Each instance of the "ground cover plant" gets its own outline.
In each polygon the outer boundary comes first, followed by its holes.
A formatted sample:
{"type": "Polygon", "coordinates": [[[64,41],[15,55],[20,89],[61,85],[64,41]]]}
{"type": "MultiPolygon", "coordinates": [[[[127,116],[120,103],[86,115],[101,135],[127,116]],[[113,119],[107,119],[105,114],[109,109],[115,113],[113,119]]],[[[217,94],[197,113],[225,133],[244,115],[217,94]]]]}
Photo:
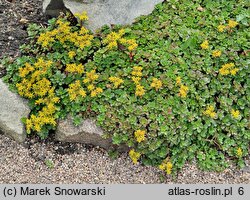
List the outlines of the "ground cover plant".
{"type": "Polygon", "coordinates": [[[249,153],[250,126],[249,105],[249,13],[247,9],[247,2],[242,0],[206,1],[169,0],[157,5],[152,15],[140,17],[132,26],[124,26],[104,27],[95,34],[85,28],[84,24],[87,19],[86,13],[76,15],[80,23],[73,27],[67,16],[50,20],[48,27],[42,27],[34,24],[29,26],[28,31],[31,42],[21,47],[23,56],[11,61],[7,59],[2,61],[7,68],[7,74],[4,79],[13,91],[28,99],[32,110],[29,118],[23,120],[28,134],[35,133],[44,139],[56,128],[57,120],[65,118],[69,113],[73,118],[75,125],[79,125],[84,118],[93,117],[97,123],[106,133],[105,137],[111,137],[114,144],[126,143],[131,149],[129,155],[135,164],[139,162],[148,165],[157,166],[168,174],[174,173],[188,161],[196,159],[199,167],[203,169],[219,171],[224,169],[232,161],[237,163],[240,167],[244,167],[244,159],[249,153]]]}

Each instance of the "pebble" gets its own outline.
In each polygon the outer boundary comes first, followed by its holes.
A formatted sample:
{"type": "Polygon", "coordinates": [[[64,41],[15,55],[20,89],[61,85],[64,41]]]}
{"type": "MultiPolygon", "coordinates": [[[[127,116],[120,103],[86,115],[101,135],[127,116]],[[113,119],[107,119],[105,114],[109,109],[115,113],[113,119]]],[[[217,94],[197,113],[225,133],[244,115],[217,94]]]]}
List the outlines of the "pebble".
{"type": "Polygon", "coordinates": [[[14,37],[10,36],[9,35],[8,40],[14,40],[14,37]]]}

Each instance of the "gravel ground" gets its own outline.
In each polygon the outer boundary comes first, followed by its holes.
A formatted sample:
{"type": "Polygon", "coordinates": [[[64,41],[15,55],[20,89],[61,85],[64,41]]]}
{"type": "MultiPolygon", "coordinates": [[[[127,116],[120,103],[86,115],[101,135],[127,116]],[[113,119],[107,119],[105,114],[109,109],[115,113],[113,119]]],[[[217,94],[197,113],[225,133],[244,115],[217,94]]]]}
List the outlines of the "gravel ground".
{"type": "MultiPolygon", "coordinates": [[[[81,144],[65,143],[56,142],[52,139],[45,141],[40,141],[36,138],[29,138],[22,146],[1,134],[0,133],[0,183],[107,183],[181,183],[250,183],[250,170],[249,165],[241,171],[233,166],[221,173],[211,172],[204,172],[198,169],[194,163],[188,164],[179,172],[177,177],[174,179],[155,168],[138,165],[133,165],[126,153],[119,155],[117,159],[111,159],[106,151],[96,147],[92,147],[81,144]]],[[[26,20],[29,22],[44,23],[45,19],[41,11],[42,0],[0,0],[0,59],[4,56],[15,57],[19,55],[18,46],[27,41],[27,35],[25,31],[27,27],[26,20]]],[[[0,67],[0,78],[5,72],[0,67]]],[[[246,163],[250,164],[249,159],[246,163]]]]}
{"type": "Polygon", "coordinates": [[[35,139],[28,139],[24,145],[20,145],[3,135],[0,135],[0,183],[69,183],[103,183],[107,184],[112,183],[166,183],[170,184],[177,183],[250,183],[250,172],[248,168],[242,170],[238,170],[233,166],[221,173],[211,172],[205,172],[196,168],[194,164],[188,164],[179,172],[178,176],[174,179],[155,168],[146,166],[132,164],[126,153],[120,155],[114,160],[109,157],[107,152],[99,148],[86,146],[87,145],[73,143],[63,144],[59,142],[49,141],[42,142],[35,139]]]}

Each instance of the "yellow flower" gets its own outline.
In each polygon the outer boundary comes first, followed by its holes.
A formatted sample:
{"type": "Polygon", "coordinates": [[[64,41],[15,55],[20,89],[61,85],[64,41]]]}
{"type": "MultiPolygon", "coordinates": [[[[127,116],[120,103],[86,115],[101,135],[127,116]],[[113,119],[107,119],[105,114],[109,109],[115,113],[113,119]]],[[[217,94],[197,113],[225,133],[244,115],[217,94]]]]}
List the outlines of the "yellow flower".
{"type": "Polygon", "coordinates": [[[209,45],[208,40],[206,40],[200,45],[202,49],[208,49],[209,47],[209,45]]]}
{"type": "MultiPolygon", "coordinates": [[[[79,34],[84,35],[88,34],[89,32],[89,30],[87,28],[83,27],[82,26],[79,32],[79,34]]],[[[89,38],[89,35],[88,36],[89,38]]]]}
{"type": "Polygon", "coordinates": [[[84,66],[81,64],[76,65],[75,63],[73,64],[66,64],[66,68],[65,71],[72,73],[76,73],[81,74],[84,72],[84,66]]]}
{"type": "Polygon", "coordinates": [[[81,82],[79,80],[75,81],[76,82],[70,84],[68,89],[67,90],[69,95],[70,101],[75,101],[78,97],[79,95],[84,98],[86,96],[86,92],[84,90],[81,85],[81,82]]]}
{"type": "Polygon", "coordinates": [[[161,80],[156,79],[158,78],[153,78],[153,80],[151,84],[151,87],[156,89],[157,90],[161,88],[162,87],[162,83],[161,80]]]}
{"type": "Polygon", "coordinates": [[[132,76],[132,79],[135,84],[139,84],[139,82],[141,79],[141,77],[136,77],[132,76]]]}
{"type": "Polygon", "coordinates": [[[176,79],[176,84],[179,85],[181,84],[181,77],[178,76],[176,79]]]}
{"type": "Polygon", "coordinates": [[[20,77],[24,78],[26,76],[31,72],[33,72],[35,70],[33,66],[32,67],[29,63],[25,63],[25,67],[21,68],[19,68],[19,73],[20,77]]]}
{"type": "Polygon", "coordinates": [[[185,98],[187,95],[187,93],[189,89],[187,86],[181,84],[181,86],[179,90],[179,95],[183,98],[185,98]]]}
{"type": "Polygon", "coordinates": [[[121,37],[121,33],[119,34],[120,33],[111,32],[111,33],[107,35],[107,36],[103,41],[104,44],[108,44],[108,49],[111,49],[118,46],[118,41],[121,37]]]}
{"type": "Polygon", "coordinates": [[[129,151],[129,155],[134,164],[137,164],[138,162],[139,157],[140,159],[141,154],[138,152],[137,152],[133,149],[129,151]]]}
{"type": "Polygon", "coordinates": [[[238,68],[234,68],[235,64],[234,66],[234,63],[229,63],[222,65],[223,66],[219,69],[219,73],[222,75],[227,75],[229,74],[236,75],[236,74],[239,70],[238,68]]]}
{"type": "Polygon", "coordinates": [[[217,28],[219,32],[223,32],[225,30],[226,26],[222,25],[219,25],[217,28]]]}
{"type": "Polygon", "coordinates": [[[164,171],[168,174],[171,174],[173,165],[172,164],[170,161],[166,161],[169,159],[165,159],[162,163],[163,164],[159,165],[159,169],[164,171]]]}
{"type": "Polygon", "coordinates": [[[89,86],[87,87],[89,91],[90,91],[94,90],[95,86],[93,84],[89,84],[91,85],[87,85],[89,86]]]}
{"type": "Polygon", "coordinates": [[[125,34],[125,30],[124,29],[120,29],[118,33],[119,36],[121,37],[125,34]]]}
{"type": "Polygon", "coordinates": [[[143,130],[138,130],[134,132],[135,137],[137,142],[139,143],[145,140],[145,131],[143,130]]]}
{"type": "Polygon", "coordinates": [[[243,153],[241,148],[239,147],[237,150],[237,155],[238,157],[242,157],[242,155],[243,153]]]}
{"type": "Polygon", "coordinates": [[[103,92],[103,89],[98,87],[96,89],[91,91],[91,97],[95,97],[99,94],[103,92]]]}
{"type": "Polygon", "coordinates": [[[85,78],[83,81],[84,84],[85,82],[85,84],[90,82],[90,79],[89,78],[85,78]]]}
{"type": "Polygon", "coordinates": [[[85,96],[86,98],[86,94],[85,90],[81,89],[79,91],[79,95],[84,98],[85,96]]]}
{"type": "Polygon", "coordinates": [[[171,174],[172,168],[173,166],[171,162],[167,162],[166,171],[167,174],[171,174]]]}
{"type": "Polygon", "coordinates": [[[108,79],[114,84],[114,88],[118,88],[124,81],[121,79],[117,77],[115,77],[113,76],[108,79]]]}
{"type": "Polygon", "coordinates": [[[37,40],[37,43],[41,45],[42,47],[47,48],[49,45],[50,44],[55,41],[54,37],[53,32],[47,31],[49,32],[43,33],[41,33],[37,40]]]}
{"type": "Polygon", "coordinates": [[[91,70],[91,71],[86,73],[87,79],[83,81],[85,82],[83,83],[87,83],[88,82],[97,80],[99,77],[99,75],[97,75],[95,70],[91,70]]]}
{"type": "Polygon", "coordinates": [[[124,29],[120,29],[118,33],[114,32],[109,33],[105,39],[103,41],[104,44],[107,44],[108,49],[118,48],[118,43],[123,45],[126,46],[129,51],[132,51],[136,49],[138,45],[134,39],[129,39],[121,38],[124,36],[125,32],[125,30],[124,29]]]}
{"type": "Polygon", "coordinates": [[[204,114],[211,117],[212,118],[216,118],[216,113],[214,111],[214,107],[210,105],[209,105],[205,111],[202,113],[204,114]]]}
{"type": "Polygon", "coordinates": [[[128,46],[128,50],[131,51],[135,50],[138,46],[138,45],[134,39],[129,39],[129,41],[128,39],[126,43],[130,46],[128,46]]]}
{"type": "Polygon", "coordinates": [[[134,76],[138,76],[141,77],[142,76],[142,72],[141,72],[143,68],[138,66],[134,66],[133,69],[134,70],[130,73],[134,76]]]}
{"type": "Polygon", "coordinates": [[[72,59],[76,56],[76,52],[74,51],[69,51],[68,54],[69,58],[72,59]]]}
{"type": "Polygon", "coordinates": [[[26,130],[28,134],[32,132],[31,131],[33,124],[32,126],[32,121],[29,119],[27,119],[25,123],[26,127],[26,130]]]}
{"type": "Polygon", "coordinates": [[[33,92],[36,96],[40,96],[41,97],[45,96],[50,89],[51,87],[51,83],[48,79],[44,78],[43,79],[38,81],[34,84],[33,83],[32,89],[33,87],[33,92]]]}
{"type": "Polygon", "coordinates": [[[221,55],[221,51],[219,50],[215,50],[212,52],[212,56],[215,57],[220,57],[221,55]]]}
{"type": "Polygon", "coordinates": [[[239,70],[239,68],[235,68],[230,71],[231,75],[235,76],[236,74],[239,70]]]}
{"type": "Polygon", "coordinates": [[[234,118],[239,118],[240,114],[239,110],[236,110],[232,109],[231,112],[231,116],[234,118]]]}
{"type": "Polygon", "coordinates": [[[88,17],[86,12],[85,12],[80,13],[82,14],[78,13],[73,14],[78,18],[79,18],[79,20],[83,21],[88,20],[88,17]]]}
{"type": "Polygon", "coordinates": [[[109,43],[107,47],[109,48],[107,49],[113,49],[113,48],[118,46],[118,43],[115,41],[113,41],[109,43]]]}
{"type": "Polygon", "coordinates": [[[228,26],[231,28],[233,28],[237,26],[238,24],[238,22],[231,20],[228,21],[228,26]]]}
{"type": "Polygon", "coordinates": [[[103,91],[103,89],[99,87],[97,87],[96,90],[98,94],[102,93],[103,91]]]}
{"type": "Polygon", "coordinates": [[[145,90],[143,86],[138,84],[137,86],[136,84],[136,88],[135,95],[138,96],[143,96],[145,94],[145,90]]]}

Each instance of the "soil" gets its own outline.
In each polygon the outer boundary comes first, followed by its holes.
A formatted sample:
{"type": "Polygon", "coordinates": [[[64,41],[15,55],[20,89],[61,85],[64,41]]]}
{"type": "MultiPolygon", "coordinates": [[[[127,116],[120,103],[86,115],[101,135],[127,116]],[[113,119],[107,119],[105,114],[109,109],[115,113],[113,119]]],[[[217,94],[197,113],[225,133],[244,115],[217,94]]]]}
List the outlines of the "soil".
{"type": "Polygon", "coordinates": [[[6,56],[15,57],[19,55],[19,51],[18,50],[20,45],[28,42],[26,30],[29,23],[39,23],[43,24],[46,22],[46,18],[43,14],[42,9],[42,0],[0,0],[0,58],[6,56]]]}
{"type": "MultiPolygon", "coordinates": [[[[20,55],[19,47],[20,45],[28,42],[27,34],[26,30],[29,23],[46,24],[47,18],[43,15],[42,8],[42,0],[0,0],[0,59],[5,57],[14,58],[20,55]]],[[[0,77],[4,76],[6,70],[0,67],[0,77]]]]}

